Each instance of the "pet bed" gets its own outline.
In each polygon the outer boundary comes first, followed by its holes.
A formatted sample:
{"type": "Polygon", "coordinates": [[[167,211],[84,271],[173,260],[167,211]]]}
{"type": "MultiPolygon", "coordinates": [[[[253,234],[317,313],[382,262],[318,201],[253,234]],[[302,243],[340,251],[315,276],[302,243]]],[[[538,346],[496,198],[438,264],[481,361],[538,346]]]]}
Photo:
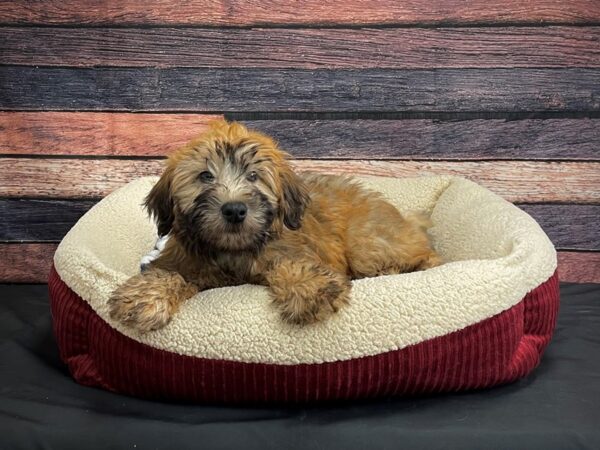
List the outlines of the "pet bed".
{"type": "Polygon", "coordinates": [[[263,286],[246,285],[204,291],[187,301],[166,328],[140,335],[109,318],[107,301],[112,290],[139,271],[140,258],[155,246],[156,228],[140,204],[158,178],[152,177],[135,180],[102,200],[80,219],[58,246],[49,282],[54,329],[61,355],[77,382],[139,397],[218,402],[275,401],[295,402],[394,395],[404,395],[483,388],[512,381],[529,373],[537,364],[553,332],[558,305],[558,286],[555,249],[537,223],[520,209],[475,183],[456,177],[429,177],[402,179],[371,177],[359,178],[368,187],[379,191],[401,211],[421,210],[431,214],[433,244],[447,263],[422,272],[354,280],[350,304],[327,321],[301,328],[282,323],[263,286]]]}

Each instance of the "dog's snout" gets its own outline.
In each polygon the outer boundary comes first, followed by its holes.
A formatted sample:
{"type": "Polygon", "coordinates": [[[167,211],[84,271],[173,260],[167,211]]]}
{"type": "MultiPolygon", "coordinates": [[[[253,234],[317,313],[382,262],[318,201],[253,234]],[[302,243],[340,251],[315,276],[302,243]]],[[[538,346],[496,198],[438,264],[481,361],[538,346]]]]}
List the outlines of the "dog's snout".
{"type": "Polygon", "coordinates": [[[222,214],[226,221],[234,224],[243,222],[247,214],[247,207],[245,203],[239,202],[228,202],[223,205],[221,209],[222,214]]]}

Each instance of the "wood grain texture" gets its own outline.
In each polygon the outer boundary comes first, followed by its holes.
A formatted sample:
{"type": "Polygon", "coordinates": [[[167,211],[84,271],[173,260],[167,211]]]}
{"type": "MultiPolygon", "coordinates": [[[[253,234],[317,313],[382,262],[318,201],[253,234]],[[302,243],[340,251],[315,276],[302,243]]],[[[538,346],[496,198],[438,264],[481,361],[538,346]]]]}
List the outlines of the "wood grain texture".
{"type": "Polygon", "coordinates": [[[552,241],[557,249],[566,250],[600,250],[600,205],[549,204],[528,204],[519,206],[537,221],[552,241]]]}
{"type": "Polygon", "coordinates": [[[205,130],[209,121],[223,116],[217,115],[180,114],[88,113],[47,112],[0,112],[0,154],[74,155],[149,156],[163,156],[182,145],[205,130]]]}
{"type": "Polygon", "coordinates": [[[502,161],[486,162],[406,161],[398,162],[369,160],[363,161],[339,161],[303,160],[296,163],[299,169],[318,171],[328,173],[341,173],[396,177],[402,177],[436,175],[448,175],[468,178],[486,187],[512,202],[553,202],[598,203],[600,199],[600,163],[570,163],[502,161]]]}
{"type": "MultiPolygon", "coordinates": [[[[0,282],[27,283],[46,283],[57,244],[50,243],[0,244],[0,254],[4,257],[0,258],[0,282]]],[[[558,267],[560,280],[564,282],[600,283],[600,253],[592,252],[558,252],[558,267]]]]}
{"type": "MultiPolygon", "coordinates": [[[[84,213],[97,202],[93,200],[58,200],[0,199],[0,217],[4,218],[0,226],[0,242],[28,241],[32,242],[59,242],[68,231],[84,213]]],[[[535,218],[550,238],[557,249],[600,251],[600,205],[554,204],[521,204],[520,207],[535,218]]]]}
{"type": "Polygon", "coordinates": [[[588,283],[600,283],[600,253],[578,252],[558,252],[558,259],[559,279],[565,282],[588,283]]]}
{"type": "Polygon", "coordinates": [[[300,4],[283,0],[264,1],[228,0],[193,0],[184,2],[157,0],[129,0],[125,2],[99,2],[91,0],[71,0],[35,2],[28,0],[17,0],[0,3],[0,22],[6,24],[26,24],[157,25],[169,24],[178,25],[217,25],[240,26],[272,25],[393,24],[409,25],[413,24],[514,23],[583,23],[600,21],[600,8],[596,0],[530,0],[526,2],[519,0],[446,0],[431,2],[419,0],[365,2],[361,0],[334,0],[330,1],[306,0],[300,4]]]}
{"type": "Polygon", "coordinates": [[[0,59],[4,64],[89,67],[94,66],[155,67],[242,68],[382,68],[405,69],[440,68],[558,67],[600,67],[600,27],[441,28],[437,29],[418,28],[374,29],[221,29],[171,28],[149,29],[97,28],[92,29],[32,27],[22,28],[0,28],[0,59]]]}
{"type": "MultiPolygon", "coordinates": [[[[297,158],[354,159],[428,159],[463,160],[507,159],[600,160],[600,119],[531,119],[508,121],[499,119],[454,121],[424,120],[275,120],[244,121],[248,127],[262,131],[276,138],[281,146],[297,158]]],[[[208,121],[221,116],[182,114],[43,112],[0,112],[0,154],[47,155],[164,156],[201,132],[208,121]]]]}
{"type": "Polygon", "coordinates": [[[57,244],[39,243],[17,244],[12,244],[0,243],[0,277],[0,282],[25,283],[46,283],[57,244]]]}
{"type": "Polygon", "coordinates": [[[264,132],[276,138],[282,147],[289,151],[295,158],[356,159],[434,159],[459,160],[510,159],[582,159],[593,160],[600,159],[600,119],[552,119],[540,120],[532,119],[509,121],[499,119],[454,121],[424,120],[359,120],[275,120],[243,121],[247,126],[264,132]]]}
{"type": "MultiPolygon", "coordinates": [[[[298,160],[293,162],[298,170],[311,170],[329,173],[342,173],[402,177],[441,174],[466,177],[487,187],[513,202],[543,202],[600,203],[600,163],[586,162],[558,162],[506,161],[483,162],[411,161],[382,161],[298,160]]],[[[163,160],[126,160],[30,158],[15,158],[7,157],[0,159],[0,197],[94,198],[101,197],[137,177],[160,174],[163,167],[163,160]]]]}
{"type": "Polygon", "coordinates": [[[2,220],[0,224],[0,242],[30,241],[41,242],[59,242],[81,216],[89,210],[96,202],[95,200],[83,200],[71,201],[67,200],[21,199],[0,199],[0,216],[2,220]]]}
{"type": "Polygon", "coordinates": [[[383,69],[337,70],[273,69],[197,69],[107,68],[85,69],[0,66],[0,108],[27,110],[124,110],[218,112],[231,111],[424,111],[428,112],[445,111],[600,111],[600,69],[475,69],[401,70],[383,69]]]}

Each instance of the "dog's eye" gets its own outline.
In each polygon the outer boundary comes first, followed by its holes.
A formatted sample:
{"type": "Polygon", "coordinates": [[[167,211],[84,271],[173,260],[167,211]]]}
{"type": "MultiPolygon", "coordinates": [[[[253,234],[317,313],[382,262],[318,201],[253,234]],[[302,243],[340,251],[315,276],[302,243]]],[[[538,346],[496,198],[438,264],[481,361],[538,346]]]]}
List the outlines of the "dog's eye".
{"type": "Polygon", "coordinates": [[[251,182],[255,182],[256,181],[258,177],[256,172],[252,171],[247,176],[247,180],[251,182]]]}
{"type": "Polygon", "coordinates": [[[201,182],[208,183],[214,181],[214,176],[211,172],[207,171],[206,171],[199,173],[199,178],[201,182]]]}

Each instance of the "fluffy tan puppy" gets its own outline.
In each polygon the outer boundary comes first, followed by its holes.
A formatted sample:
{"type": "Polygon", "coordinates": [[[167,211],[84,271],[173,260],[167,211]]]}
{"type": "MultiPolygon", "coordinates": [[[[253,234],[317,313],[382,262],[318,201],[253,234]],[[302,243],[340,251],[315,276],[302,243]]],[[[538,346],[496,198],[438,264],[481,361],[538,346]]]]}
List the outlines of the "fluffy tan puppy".
{"type": "Polygon", "coordinates": [[[157,221],[159,236],[170,235],[165,248],[146,270],[131,278],[114,292],[110,300],[111,317],[141,331],[159,329],[167,324],[183,302],[201,290],[250,283],[268,286],[273,303],[279,310],[283,320],[292,324],[304,325],[323,320],[348,303],[352,279],[427,269],[441,263],[431,246],[427,233],[427,220],[417,215],[406,217],[377,193],[368,190],[348,177],[293,172],[285,154],[269,136],[246,129],[242,124],[216,120],[203,135],[176,152],[168,160],[163,175],[147,196],[145,206],[157,221]]]}

